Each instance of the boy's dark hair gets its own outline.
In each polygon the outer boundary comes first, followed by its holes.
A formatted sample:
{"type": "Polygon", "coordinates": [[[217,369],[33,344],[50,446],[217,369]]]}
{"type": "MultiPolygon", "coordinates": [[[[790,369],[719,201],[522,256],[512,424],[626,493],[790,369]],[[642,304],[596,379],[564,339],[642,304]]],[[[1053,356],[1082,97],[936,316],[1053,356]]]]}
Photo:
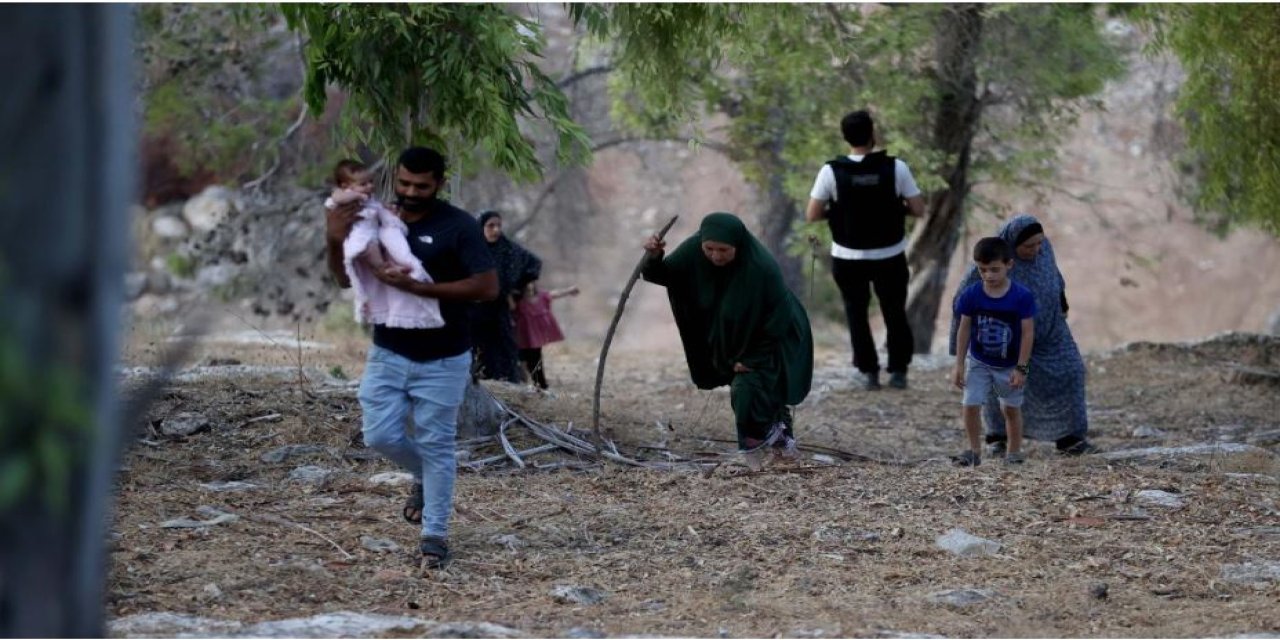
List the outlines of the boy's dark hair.
{"type": "Polygon", "coordinates": [[[415,174],[432,173],[439,180],[443,180],[446,170],[446,161],[443,155],[437,151],[426,147],[412,147],[403,151],[398,160],[398,165],[415,174]]]}
{"type": "Polygon", "coordinates": [[[359,161],[351,159],[342,159],[335,166],[332,175],[333,185],[338,186],[350,182],[357,173],[367,170],[367,166],[363,163],[359,161]]]}
{"type": "Polygon", "coordinates": [[[872,144],[874,137],[874,124],[871,116],[867,110],[858,110],[845,115],[841,122],[841,129],[843,137],[850,146],[857,147],[863,147],[872,144]]]}
{"type": "Polygon", "coordinates": [[[1013,250],[1005,240],[999,237],[986,237],[981,239],[974,245],[973,256],[974,261],[981,264],[988,264],[995,262],[1007,263],[1013,259],[1013,250]]]}

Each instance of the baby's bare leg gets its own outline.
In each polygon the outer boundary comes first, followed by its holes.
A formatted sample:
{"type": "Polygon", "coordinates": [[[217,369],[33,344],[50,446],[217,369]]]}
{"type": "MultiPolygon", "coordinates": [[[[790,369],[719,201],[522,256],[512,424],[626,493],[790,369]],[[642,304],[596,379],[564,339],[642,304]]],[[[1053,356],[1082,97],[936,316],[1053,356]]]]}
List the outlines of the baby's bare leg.
{"type": "Polygon", "coordinates": [[[388,262],[383,254],[383,250],[381,244],[375,240],[370,243],[360,257],[365,263],[376,271],[381,272],[388,266],[388,262]]]}

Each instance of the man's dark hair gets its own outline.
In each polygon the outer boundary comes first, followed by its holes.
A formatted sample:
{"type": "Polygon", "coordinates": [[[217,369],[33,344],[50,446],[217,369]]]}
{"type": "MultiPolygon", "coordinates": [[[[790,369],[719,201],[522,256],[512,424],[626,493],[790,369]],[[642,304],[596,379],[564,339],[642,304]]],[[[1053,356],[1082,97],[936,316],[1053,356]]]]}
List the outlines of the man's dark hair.
{"type": "Polygon", "coordinates": [[[871,116],[867,110],[859,110],[847,114],[841,121],[841,130],[844,138],[852,147],[864,147],[872,144],[874,139],[874,124],[871,116]]]}
{"type": "Polygon", "coordinates": [[[981,264],[989,264],[995,262],[1007,263],[1013,259],[1013,250],[1005,240],[999,237],[986,237],[979,240],[974,246],[973,255],[974,261],[981,264]]]}
{"type": "Polygon", "coordinates": [[[357,174],[368,169],[365,164],[356,160],[348,159],[342,159],[335,166],[332,175],[332,180],[335,187],[352,181],[357,174]]]}
{"type": "Polygon", "coordinates": [[[398,165],[415,174],[432,173],[439,180],[443,180],[446,172],[446,161],[443,155],[432,149],[425,147],[411,147],[401,154],[398,161],[398,165]]]}

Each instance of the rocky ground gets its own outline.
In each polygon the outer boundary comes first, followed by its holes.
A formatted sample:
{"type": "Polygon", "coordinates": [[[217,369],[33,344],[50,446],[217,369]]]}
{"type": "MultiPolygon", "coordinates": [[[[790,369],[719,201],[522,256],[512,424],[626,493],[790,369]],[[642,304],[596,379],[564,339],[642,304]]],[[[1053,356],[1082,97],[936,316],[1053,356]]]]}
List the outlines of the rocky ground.
{"type": "MultiPolygon", "coordinates": [[[[1280,338],[1232,334],[1191,345],[1137,344],[1089,358],[1092,428],[1106,455],[1062,460],[1046,444],[1033,444],[1027,465],[1013,470],[989,461],[976,469],[954,469],[945,460],[960,444],[956,393],[947,388],[942,358],[920,361],[908,392],[857,389],[839,346],[820,346],[814,392],[796,414],[806,457],[750,472],[728,455],[732,431],[725,393],[693,390],[678,353],[665,348],[612,353],[601,405],[623,456],[671,468],[641,468],[552,451],[525,455],[523,470],[504,460],[460,472],[452,545],[457,559],[447,570],[420,576],[412,553],[417,530],[400,519],[404,477],[358,445],[359,410],[349,380],[359,377],[362,337],[307,336],[300,348],[287,333],[207,340],[193,356],[204,366],[188,369],[149,412],[120,474],[108,605],[115,636],[759,637],[928,636],[1280,637],[1280,463],[1280,338]]],[[[561,429],[589,426],[595,353],[587,346],[549,350],[552,396],[502,384],[487,387],[516,412],[561,429]]],[[[130,365],[153,365],[164,341],[136,335],[129,350],[130,365]]],[[[493,440],[467,443],[464,462],[503,456],[493,440]]],[[[515,449],[525,450],[545,443],[517,425],[507,429],[515,449]]]]}

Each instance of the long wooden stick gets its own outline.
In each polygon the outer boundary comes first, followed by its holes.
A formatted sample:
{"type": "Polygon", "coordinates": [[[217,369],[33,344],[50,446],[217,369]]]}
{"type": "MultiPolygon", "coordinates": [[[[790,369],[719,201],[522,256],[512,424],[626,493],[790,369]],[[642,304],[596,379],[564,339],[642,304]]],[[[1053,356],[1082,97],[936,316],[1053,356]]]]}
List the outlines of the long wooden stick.
{"type": "MultiPolygon", "coordinates": [[[[593,398],[593,419],[592,426],[597,448],[604,442],[600,430],[600,394],[607,355],[609,348],[625,307],[626,302],[632,289],[639,278],[643,268],[649,258],[646,252],[634,269],[621,295],[614,315],[604,340],[598,362],[593,398]]],[[[661,241],[679,217],[673,216],[656,234],[657,238],[661,241]]]]}

